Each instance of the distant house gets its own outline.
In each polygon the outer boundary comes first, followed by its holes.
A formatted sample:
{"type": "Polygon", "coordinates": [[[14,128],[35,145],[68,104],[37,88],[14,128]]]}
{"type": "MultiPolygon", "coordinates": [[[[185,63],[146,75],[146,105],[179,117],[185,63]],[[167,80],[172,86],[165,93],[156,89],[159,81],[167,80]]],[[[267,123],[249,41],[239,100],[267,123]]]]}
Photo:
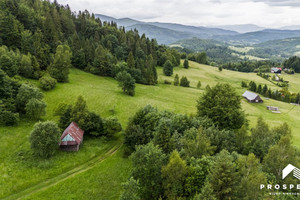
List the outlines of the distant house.
{"type": "Polygon", "coordinates": [[[248,91],[246,91],[242,96],[247,100],[249,101],[247,102],[256,103],[262,103],[263,101],[260,96],[252,92],[248,91]]]}
{"type": "Polygon", "coordinates": [[[281,68],[273,67],[275,68],[271,68],[271,73],[276,73],[280,74],[282,70],[282,68],[281,68]]]}
{"type": "Polygon", "coordinates": [[[63,150],[68,151],[78,151],[81,143],[83,142],[83,139],[84,131],[78,127],[78,125],[74,122],[72,122],[65,130],[62,135],[61,138],[60,148],[63,150]]]}

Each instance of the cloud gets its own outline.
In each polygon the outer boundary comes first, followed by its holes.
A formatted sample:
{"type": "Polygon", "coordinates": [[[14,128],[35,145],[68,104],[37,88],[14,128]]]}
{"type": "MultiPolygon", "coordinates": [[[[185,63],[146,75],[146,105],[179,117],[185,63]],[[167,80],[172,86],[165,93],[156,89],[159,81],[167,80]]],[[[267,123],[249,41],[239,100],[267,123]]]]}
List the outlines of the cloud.
{"type": "Polygon", "coordinates": [[[107,15],[118,18],[128,17],[139,20],[150,21],[170,22],[201,26],[201,25],[208,26],[235,24],[254,24],[266,27],[277,27],[300,24],[300,1],[292,0],[168,0],[113,0],[115,1],[107,0],[83,0],[59,0],[59,3],[64,4],[69,4],[72,10],[78,11],[86,9],[92,12],[107,15]]]}

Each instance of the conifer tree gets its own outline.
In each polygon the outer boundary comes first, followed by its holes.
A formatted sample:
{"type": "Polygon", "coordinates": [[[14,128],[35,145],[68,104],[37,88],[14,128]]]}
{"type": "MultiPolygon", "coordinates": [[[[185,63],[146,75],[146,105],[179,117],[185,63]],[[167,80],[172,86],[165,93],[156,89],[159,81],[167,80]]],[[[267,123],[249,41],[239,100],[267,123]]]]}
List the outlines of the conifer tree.
{"type": "Polygon", "coordinates": [[[188,69],[189,67],[189,63],[187,59],[184,60],[184,66],[183,64],[184,68],[188,69]]]}
{"type": "Polygon", "coordinates": [[[132,51],[130,51],[130,52],[127,59],[127,63],[128,67],[132,69],[135,68],[135,61],[132,51]]]}
{"type": "Polygon", "coordinates": [[[178,74],[176,74],[174,80],[174,85],[177,86],[179,85],[179,78],[178,74]]]}
{"type": "Polygon", "coordinates": [[[173,67],[171,61],[167,60],[164,64],[163,69],[164,75],[169,76],[171,76],[173,73],[173,67]]]}

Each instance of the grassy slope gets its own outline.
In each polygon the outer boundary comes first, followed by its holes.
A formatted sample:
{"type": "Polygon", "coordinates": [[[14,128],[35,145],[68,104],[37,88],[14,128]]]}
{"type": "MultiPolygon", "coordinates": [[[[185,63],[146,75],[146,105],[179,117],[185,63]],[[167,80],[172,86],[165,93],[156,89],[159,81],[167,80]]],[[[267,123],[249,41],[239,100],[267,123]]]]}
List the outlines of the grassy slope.
{"type": "MultiPolygon", "coordinates": [[[[215,68],[190,62],[191,68],[187,70],[182,68],[175,68],[174,74],[178,73],[180,77],[185,74],[191,82],[191,88],[176,87],[172,85],[160,84],[166,79],[171,80],[175,77],[163,77],[161,68],[158,69],[159,79],[158,86],[137,85],[135,97],[130,97],[122,94],[115,81],[111,78],[98,77],[75,69],[71,69],[70,84],[60,84],[52,91],[45,93],[45,99],[48,105],[46,119],[57,120],[53,115],[53,110],[59,102],[73,103],[79,95],[83,95],[87,101],[89,108],[104,117],[111,116],[110,109],[115,109],[116,115],[125,127],[129,116],[134,114],[136,110],[148,104],[154,105],[159,108],[182,113],[195,113],[196,100],[207,84],[213,85],[219,82],[226,82],[231,84],[236,88],[238,93],[242,94],[245,90],[239,85],[242,80],[253,80],[260,83],[264,83],[273,88],[278,88],[269,82],[253,74],[249,74],[224,70],[220,72],[215,68]],[[202,89],[198,90],[194,88],[200,79],[202,83],[202,89]]],[[[2,142],[0,146],[0,198],[24,189],[29,186],[73,168],[83,163],[97,155],[103,154],[119,140],[107,142],[100,139],[91,139],[85,140],[84,145],[78,153],[70,153],[62,152],[48,161],[36,160],[30,156],[28,137],[34,122],[21,122],[20,126],[7,128],[0,127],[0,138],[2,142]]],[[[116,199],[121,189],[121,183],[128,177],[130,166],[128,160],[121,158],[121,153],[116,154],[93,168],[56,185],[31,196],[37,198],[59,199],[62,194],[67,194],[68,199],[74,198],[79,199],[103,197],[105,199],[116,199]]],[[[300,108],[284,103],[272,100],[267,100],[262,104],[250,104],[243,100],[242,102],[243,108],[249,116],[250,124],[254,124],[258,116],[262,116],[271,124],[277,124],[286,121],[292,127],[295,145],[300,146],[300,134],[296,131],[300,129],[300,108]],[[274,114],[266,110],[265,105],[280,106],[282,114],[274,114]]],[[[299,75],[285,77],[292,83],[291,89],[295,92],[300,88],[299,75]]]]}

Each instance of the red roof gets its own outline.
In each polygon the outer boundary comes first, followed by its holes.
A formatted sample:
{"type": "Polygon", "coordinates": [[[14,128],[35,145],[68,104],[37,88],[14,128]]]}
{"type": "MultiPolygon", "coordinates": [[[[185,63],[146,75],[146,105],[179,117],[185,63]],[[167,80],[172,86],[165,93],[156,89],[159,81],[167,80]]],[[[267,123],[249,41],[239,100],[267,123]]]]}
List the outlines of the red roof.
{"type": "Polygon", "coordinates": [[[72,145],[81,144],[81,143],[83,140],[84,131],[81,129],[79,127],[75,122],[71,122],[71,124],[66,128],[61,137],[61,140],[67,135],[69,134],[75,141],[61,141],[61,144],[59,145],[72,145]]]}

